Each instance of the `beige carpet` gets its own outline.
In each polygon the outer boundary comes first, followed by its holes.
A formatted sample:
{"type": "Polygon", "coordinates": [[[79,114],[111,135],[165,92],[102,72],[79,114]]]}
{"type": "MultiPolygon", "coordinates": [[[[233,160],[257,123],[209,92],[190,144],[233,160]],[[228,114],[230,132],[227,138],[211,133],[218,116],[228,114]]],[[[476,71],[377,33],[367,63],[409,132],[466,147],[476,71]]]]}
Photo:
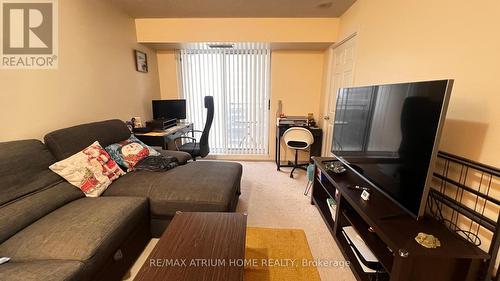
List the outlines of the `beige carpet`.
{"type": "MultiPolygon", "coordinates": [[[[306,178],[305,171],[298,170],[294,179],[289,178],[290,168],[284,168],[279,173],[273,162],[240,162],[243,166],[242,193],[238,205],[237,212],[248,212],[248,226],[274,228],[283,228],[304,229],[312,254],[315,259],[331,263],[337,261],[345,261],[334,240],[321,218],[315,206],[310,205],[310,198],[302,195],[306,184],[306,178]]],[[[342,267],[324,266],[326,267],[317,267],[322,281],[355,281],[354,276],[348,267],[342,267]]],[[[154,238],[132,268],[130,274],[123,280],[132,280],[144,262],[158,240],[154,238]]]]}

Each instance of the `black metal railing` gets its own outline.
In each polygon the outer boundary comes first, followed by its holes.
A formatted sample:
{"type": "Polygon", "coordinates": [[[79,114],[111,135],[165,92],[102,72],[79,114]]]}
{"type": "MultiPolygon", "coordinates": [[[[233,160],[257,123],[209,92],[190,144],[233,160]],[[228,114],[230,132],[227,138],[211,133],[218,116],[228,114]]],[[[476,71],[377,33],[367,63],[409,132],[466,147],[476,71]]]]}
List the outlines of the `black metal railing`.
{"type": "Polygon", "coordinates": [[[439,152],[437,157],[435,170],[427,205],[429,213],[459,235],[469,242],[488,252],[491,258],[484,262],[479,280],[493,280],[498,281],[500,277],[497,258],[500,244],[499,216],[500,202],[497,197],[500,193],[500,169],[444,152],[439,152]]]}

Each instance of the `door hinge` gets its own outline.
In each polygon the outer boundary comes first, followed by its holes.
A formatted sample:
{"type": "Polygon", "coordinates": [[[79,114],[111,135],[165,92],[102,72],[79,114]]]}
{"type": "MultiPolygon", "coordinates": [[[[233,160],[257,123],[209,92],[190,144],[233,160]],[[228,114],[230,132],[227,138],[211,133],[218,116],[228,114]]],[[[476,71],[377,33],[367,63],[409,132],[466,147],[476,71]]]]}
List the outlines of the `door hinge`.
{"type": "Polygon", "coordinates": [[[271,105],[271,101],[269,98],[268,103],[268,110],[270,110],[271,105]]]}

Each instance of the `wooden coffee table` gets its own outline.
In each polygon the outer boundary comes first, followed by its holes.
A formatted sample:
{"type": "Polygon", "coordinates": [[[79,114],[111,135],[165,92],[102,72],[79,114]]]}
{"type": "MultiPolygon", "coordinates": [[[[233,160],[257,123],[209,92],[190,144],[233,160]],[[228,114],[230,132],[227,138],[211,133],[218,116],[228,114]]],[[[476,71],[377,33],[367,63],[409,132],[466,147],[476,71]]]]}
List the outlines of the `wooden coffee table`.
{"type": "Polygon", "coordinates": [[[245,249],[246,223],[247,219],[246,214],[236,213],[200,213],[178,212],[173,219],[135,278],[135,281],[167,280],[172,281],[196,281],[200,280],[209,281],[227,280],[232,281],[243,280],[244,261],[245,249]]]}

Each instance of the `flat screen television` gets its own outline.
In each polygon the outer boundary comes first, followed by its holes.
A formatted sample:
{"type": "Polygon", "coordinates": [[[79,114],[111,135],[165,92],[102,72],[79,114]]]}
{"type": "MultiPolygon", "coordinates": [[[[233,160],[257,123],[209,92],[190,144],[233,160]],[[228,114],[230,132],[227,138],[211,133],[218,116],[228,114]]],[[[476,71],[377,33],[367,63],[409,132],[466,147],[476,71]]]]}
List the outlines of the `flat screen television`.
{"type": "Polygon", "coordinates": [[[332,143],[332,153],[366,180],[371,185],[381,191],[415,218],[421,217],[424,213],[435,158],[437,153],[441,130],[444,122],[449,98],[454,80],[431,81],[347,88],[338,89],[332,143]]]}
{"type": "Polygon", "coordinates": [[[176,119],[180,120],[182,119],[186,119],[186,99],[179,99],[177,100],[152,100],[153,115],[153,119],[176,119]]]}

